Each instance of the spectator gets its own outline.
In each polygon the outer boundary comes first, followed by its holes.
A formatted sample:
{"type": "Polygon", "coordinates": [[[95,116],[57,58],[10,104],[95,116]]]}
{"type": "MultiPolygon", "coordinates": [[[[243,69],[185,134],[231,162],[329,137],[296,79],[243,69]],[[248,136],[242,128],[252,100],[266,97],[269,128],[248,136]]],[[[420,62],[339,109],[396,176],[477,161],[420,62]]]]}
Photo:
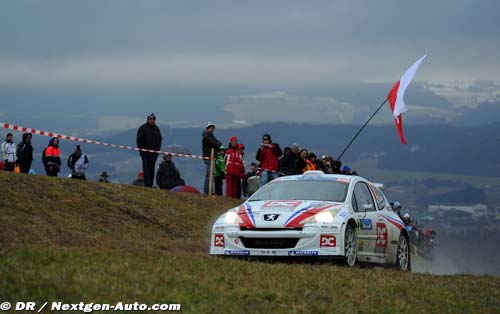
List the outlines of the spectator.
{"type": "Polygon", "coordinates": [[[331,172],[334,174],[341,174],[342,172],[341,170],[342,164],[340,160],[333,160],[331,164],[331,172]]]}
{"type": "Polygon", "coordinates": [[[4,170],[4,168],[5,164],[3,160],[0,159],[0,170],[4,170]]]}
{"type": "Polygon", "coordinates": [[[139,186],[145,187],[144,186],[144,179],[143,172],[139,172],[136,179],[132,182],[132,185],[139,186]]]}
{"type": "Polygon", "coordinates": [[[300,174],[305,173],[303,172],[307,171],[307,160],[309,153],[307,149],[301,149],[299,153],[300,159],[302,162],[303,166],[300,170],[300,174]]]}
{"type": "Polygon", "coordinates": [[[80,146],[81,145],[76,145],[75,151],[74,152],[68,159],[67,164],[68,166],[71,170],[71,178],[75,179],[86,180],[85,172],[88,167],[89,163],[89,161],[86,155],[87,154],[82,153],[80,146]]]}
{"type": "MultiPolygon", "coordinates": [[[[158,151],[161,149],[162,141],[162,136],[160,130],[156,124],[156,117],[152,112],[147,118],[147,122],[140,126],[137,132],[137,147],[143,149],[158,151]]],[[[158,153],[154,153],[150,152],[140,151],[140,155],[142,159],[144,178],[144,187],[152,187],[154,182],[154,177],[155,167],[156,161],[158,157],[158,153]]]]}
{"type": "Polygon", "coordinates": [[[241,151],[238,147],[238,140],[236,136],[232,136],[230,139],[230,145],[226,152],[225,160],[226,168],[226,197],[238,198],[238,182],[244,177],[245,173],[244,165],[242,156],[241,151]]]}
{"type": "Polygon", "coordinates": [[[100,179],[99,177],[98,182],[106,183],[110,183],[109,179],[108,178],[109,176],[107,172],[102,172],[100,175],[100,179]]]}
{"type": "Polygon", "coordinates": [[[314,164],[316,170],[320,170],[324,172],[325,170],[324,166],[321,160],[316,157],[316,155],[314,155],[314,160],[313,164],[314,164]]]}
{"type": "Polygon", "coordinates": [[[13,140],[13,134],[11,133],[7,133],[5,141],[1,144],[1,148],[2,158],[4,162],[4,170],[13,172],[17,161],[16,150],[16,146],[13,140]]]}
{"type": "Polygon", "coordinates": [[[284,175],[294,175],[301,174],[303,169],[306,165],[305,161],[301,158],[298,144],[292,144],[290,149],[287,150],[286,148],[283,156],[280,160],[280,172],[284,175]]]}
{"type": "Polygon", "coordinates": [[[24,133],[22,137],[22,142],[18,144],[17,149],[17,161],[20,166],[20,173],[29,173],[33,159],[33,148],[31,143],[32,135],[31,133],[24,133]]]}
{"type": "Polygon", "coordinates": [[[160,164],[157,173],[156,182],[160,189],[165,189],[169,190],[179,185],[180,179],[180,174],[178,170],[172,160],[172,156],[169,152],[168,154],[164,155],[163,160],[160,164]]]}
{"type": "Polygon", "coordinates": [[[252,162],[250,165],[250,171],[246,173],[244,178],[243,181],[243,186],[242,191],[243,189],[244,196],[249,197],[258,190],[260,183],[260,176],[258,176],[258,168],[256,163],[252,162]]]}
{"type": "MultiPolygon", "coordinates": [[[[214,123],[208,122],[206,126],[205,130],[202,135],[202,153],[203,157],[207,158],[211,157],[211,151],[212,149],[216,150],[222,145],[220,141],[218,141],[214,135],[215,127],[214,123]]],[[[206,172],[204,184],[204,194],[208,194],[209,190],[210,174],[210,167],[211,161],[208,159],[204,160],[206,167],[206,172]]]]}
{"type": "Polygon", "coordinates": [[[406,226],[407,231],[410,232],[412,231],[411,220],[409,213],[405,213],[402,218],[402,220],[406,226]]]}
{"type": "Polygon", "coordinates": [[[333,174],[333,169],[332,167],[333,159],[332,157],[323,155],[321,161],[323,165],[322,167],[324,172],[327,174],[333,174]]]}
{"type": "Polygon", "coordinates": [[[225,160],[225,150],[224,146],[221,145],[218,150],[217,155],[217,157],[215,161],[214,178],[215,188],[214,192],[216,196],[217,195],[222,196],[222,191],[223,181],[225,178],[226,169],[225,160]]]}
{"type": "Polygon", "coordinates": [[[400,203],[401,202],[395,201],[394,204],[394,210],[398,215],[401,219],[402,217],[402,212],[401,214],[402,206],[400,203]]]}
{"type": "Polygon", "coordinates": [[[158,168],[158,172],[156,174],[156,183],[160,189],[164,189],[169,190],[179,185],[184,185],[184,180],[181,179],[181,175],[179,171],[172,160],[172,154],[169,153],[164,156],[163,160],[158,168]]]}
{"type": "Polygon", "coordinates": [[[56,137],[50,139],[48,147],[45,148],[42,155],[42,159],[45,169],[47,176],[52,176],[57,177],[60,171],[61,163],[61,155],[59,145],[59,139],[56,137]]]}
{"type": "Polygon", "coordinates": [[[311,153],[308,154],[306,161],[306,166],[304,170],[304,172],[312,170],[316,170],[316,165],[315,167],[316,160],[317,158],[315,154],[311,152],[311,153]]]}
{"type": "Polygon", "coordinates": [[[358,173],[355,171],[351,170],[349,166],[345,165],[342,168],[342,174],[356,176],[358,176],[358,173]]]}
{"type": "Polygon", "coordinates": [[[277,143],[272,143],[271,136],[268,134],[264,134],[263,138],[263,142],[258,150],[256,155],[256,159],[260,162],[261,172],[261,176],[260,187],[271,181],[279,176],[278,172],[279,168],[279,162],[278,158],[282,155],[282,151],[280,147],[277,143]]]}
{"type": "Polygon", "coordinates": [[[283,152],[283,156],[279,161],[279,165],[280,173],[285,176],[290,175],[294,175],[296,171],[295,169],[296,165],[296,163],[294,160],[293,152],[292,152],[291,148],[287,147],[284,147],[283,152]]]}

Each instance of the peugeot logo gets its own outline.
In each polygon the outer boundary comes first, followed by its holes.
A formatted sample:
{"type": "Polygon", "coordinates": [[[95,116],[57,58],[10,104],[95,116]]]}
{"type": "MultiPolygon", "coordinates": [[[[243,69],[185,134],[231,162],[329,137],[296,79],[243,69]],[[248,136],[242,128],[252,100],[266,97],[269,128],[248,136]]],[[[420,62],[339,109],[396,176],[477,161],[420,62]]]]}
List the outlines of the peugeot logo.
{"type": "Polygon", "coordinates": [[[264,220],[267,222],[269,222],[276,221],[279,216],[279,214],[265,214],[264,216],[264,220]]]}

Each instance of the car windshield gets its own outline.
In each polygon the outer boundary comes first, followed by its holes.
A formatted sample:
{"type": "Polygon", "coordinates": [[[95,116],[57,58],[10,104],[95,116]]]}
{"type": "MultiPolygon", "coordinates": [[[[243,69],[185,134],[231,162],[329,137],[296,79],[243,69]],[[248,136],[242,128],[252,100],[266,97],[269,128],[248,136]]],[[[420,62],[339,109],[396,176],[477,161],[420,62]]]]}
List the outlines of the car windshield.
{"type": "Polygon", "coordinates": [[[248,201],[277,200],[310,200],[327,201],[344,202],[347,192],[349,184],[342,182],[319,180],[294,180],[292,181],[281,181],[268,184],[263,188],[254,194],[252,196],[248,201]]]}

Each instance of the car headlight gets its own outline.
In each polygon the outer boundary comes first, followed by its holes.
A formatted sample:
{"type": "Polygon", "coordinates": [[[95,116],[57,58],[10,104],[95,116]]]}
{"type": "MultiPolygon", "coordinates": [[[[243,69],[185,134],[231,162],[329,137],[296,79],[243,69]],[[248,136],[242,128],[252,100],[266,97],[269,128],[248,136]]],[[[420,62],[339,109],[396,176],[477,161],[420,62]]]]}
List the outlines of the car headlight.
{"type": "Polygon", "coordinates": [[[239,224],[243,222],[237,213],[233,211],[230,211],[225,214],[224,220],[226,224],[239,224]]]}
{"type": "Polygon", "coordinates": [[[334,216],[329,210],[325,210],[318,213],[317,214],[302,221],[303,224],[308,223],[332,223],[334,220],[334,216]]]}

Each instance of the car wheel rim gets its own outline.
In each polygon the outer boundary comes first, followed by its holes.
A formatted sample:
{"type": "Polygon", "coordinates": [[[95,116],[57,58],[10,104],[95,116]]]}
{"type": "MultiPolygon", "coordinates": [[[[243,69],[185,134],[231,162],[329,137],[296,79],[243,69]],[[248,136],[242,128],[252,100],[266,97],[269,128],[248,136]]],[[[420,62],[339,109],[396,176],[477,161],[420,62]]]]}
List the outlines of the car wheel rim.
{"type": "Polygon", "coordinates": [[[399,266],[401,270],[406,270],[408,267],[408,247],[406,239],[404,236],[401,236],[399,241],[398,252],[398,256],[399,266]]]}
{"type": "Polygon", "coordinates": [[[347,264],[350,266],[354,266],[356,259],[356,246],[355,248],[356,243],[355,234],[353,230],[349,228],[346,232],[345,245],[345,252],[347,264]]]}

